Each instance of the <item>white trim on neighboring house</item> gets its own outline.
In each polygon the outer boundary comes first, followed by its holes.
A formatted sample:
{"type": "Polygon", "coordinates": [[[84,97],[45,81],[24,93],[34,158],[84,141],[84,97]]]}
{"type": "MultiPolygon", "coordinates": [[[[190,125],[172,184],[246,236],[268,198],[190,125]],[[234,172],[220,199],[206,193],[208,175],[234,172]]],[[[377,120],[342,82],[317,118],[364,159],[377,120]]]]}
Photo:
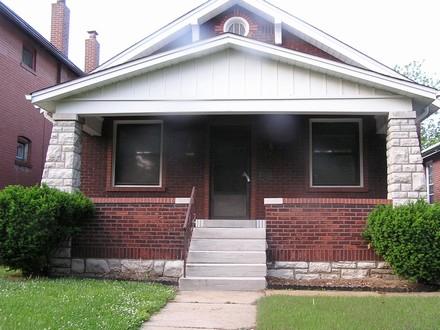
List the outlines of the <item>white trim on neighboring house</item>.
{"type": "Polygon", "coordinates": [[[427,197],[427,202],[429,203],[433,203],[434,201],[434,190],[431,191],[430,187],[431,185],[434,186],[434,182],[430,183],[430,169],[431,171],[431,176],[432,180],[433,161],[429,161],[425,164],[425,168],[426,174],[425,172],[426,179],[427,197]],[[431,201],[431,197],[432,195],[432,199],[431,201]]]}
{"type": "MultiPolygon", "coordinates": [[[[197,24],[200,25],[231,7],[235,5],[239,5],[260,15],[272,22],[278,27],[282,27],[285,29],[342,61],[352,65],[357,66],[383,74],[408,81],[410,80],[388,67],[302,20],[263,0],[210,0],[196,8],[140,41],[104,63],[93,72],[97,72],[132,60],[144,56],[148,56],[165,45],[170,42],[180,33],[184,30],[197,24]]],[[[279,34],[277,39],[273,43],[279,44],[279,34]]]]}
{"type": "Polygon", "coordinates": [[[364,174],[363,135],[363,123],[361,118],[313,118],[309,120],[309,187],[312,188],[326,189],[343,188],[364,188],[364,174]],[[359,145],[359,174],[360,184],[355,186],[339,185],[328,186],[318,185],[313,185],[313,134],[312,129],[313,123],[358,123],[359,145]]]}
{"type": "Polygon", "coordinates": [[[130,62],[71,81],[32,93],[32,102],[47,111],[54,112],[56,101],[90,90],[99,86],[103,86],[120,80],[125,79],[194,58],[210,54],[229,48],[237,49],[241,51],[256,53],[277,60],[301,67],[325,73],[345,79],[357,82],[405,96],[418,99],[427,104],[431,104],[436,98],[437,90],[411,82],[398,79],[348,65],[328,60],[322,58],[272,45],[233,34],[223,34],[223,35],[164,53],[130,62]]]}
{"type": "Polygon", "coordinates": [[[163,168],[164,164],[163,160],[164,156],[163,157],[164,133],[164,129],[163,120],[115,120],[113,123],[113,130],[112,163],[112,174],[111,181],[112,187],[119,188],[163,188],[163,168]],[[117,133],[117,126],[121,124],[134,124],[138,125],[147,124],[159,124],[161,128],[161,134],[160,157],[160,166],[159,181],[159,185],[117,185],[115,181],[116,157],[117,133]]]}

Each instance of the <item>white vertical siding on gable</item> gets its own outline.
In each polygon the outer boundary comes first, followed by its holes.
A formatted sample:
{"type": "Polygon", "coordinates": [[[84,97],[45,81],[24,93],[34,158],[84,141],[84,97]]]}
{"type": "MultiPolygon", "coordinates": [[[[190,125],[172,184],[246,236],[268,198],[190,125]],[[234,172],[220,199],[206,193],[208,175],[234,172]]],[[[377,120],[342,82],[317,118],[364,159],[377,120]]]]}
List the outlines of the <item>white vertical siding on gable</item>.
{"type": "Polygon", "coordinates": [[[322,73],[257,56],[253,54],[241,52],[232,49],[228,49],[217,53],[174,65],[151,72],[88,92],[73,98],[80,99],[112,100],[114,99],[123,100],[197,99],[205,100],[212,99],[251,99],[266,98],[270,99],[337,98],[349,98],[386,96],[394,94],[322,73]]]}

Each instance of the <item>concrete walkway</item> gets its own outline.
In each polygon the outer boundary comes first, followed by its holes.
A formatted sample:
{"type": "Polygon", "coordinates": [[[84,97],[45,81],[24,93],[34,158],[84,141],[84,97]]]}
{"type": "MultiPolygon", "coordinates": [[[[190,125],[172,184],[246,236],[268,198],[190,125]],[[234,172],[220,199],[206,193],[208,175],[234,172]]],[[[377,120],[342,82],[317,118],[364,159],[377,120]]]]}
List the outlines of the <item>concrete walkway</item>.
{"type": "Polygon", "coordinates": [[[200,330],[213,329],[255,329],[256,321],[256,302],[260,297],[264,296],[264,292],[227,292],[223,291],[219,292],[200,291],[180,291],[177,295],[176,299],[168,304],[161,312],[151,318],[149,322],[145,323],[141,330],[183,330],[196,329],[200,330]]]}

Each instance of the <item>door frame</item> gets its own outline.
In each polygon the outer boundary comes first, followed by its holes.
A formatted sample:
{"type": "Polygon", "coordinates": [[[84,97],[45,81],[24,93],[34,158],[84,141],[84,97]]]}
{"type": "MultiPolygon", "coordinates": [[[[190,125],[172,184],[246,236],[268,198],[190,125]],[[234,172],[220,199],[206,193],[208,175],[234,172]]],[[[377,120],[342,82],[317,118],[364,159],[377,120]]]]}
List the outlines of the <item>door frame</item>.
{"type": "Polygon", "coordinates": [[[207,158],[209,166],[208,167],[208,180],[209,184],[207,185],[208,195],[208,210],[209,219],[215,219],[213,212],[213,182],[214,184],[213,176],[214,174],[212,157],[213,149],[212,128],[214,128],[241,127],[245,128],[247,131],[248,147],[248,162],[247,166],[248,172],[251,178],[251,182],[247,184],[246,195],[246,217],[234,217],[230,219],[242,220],[246,220],[251,219],[252,211],[252,199],[253,171],[253,166],[252,157],[253,147],[252,130],[253,126],[250,122],[232,121],[224,121],[226,122],[214,123],[210,123],[207,132],[208,130],[208,149],[207,158]]]}

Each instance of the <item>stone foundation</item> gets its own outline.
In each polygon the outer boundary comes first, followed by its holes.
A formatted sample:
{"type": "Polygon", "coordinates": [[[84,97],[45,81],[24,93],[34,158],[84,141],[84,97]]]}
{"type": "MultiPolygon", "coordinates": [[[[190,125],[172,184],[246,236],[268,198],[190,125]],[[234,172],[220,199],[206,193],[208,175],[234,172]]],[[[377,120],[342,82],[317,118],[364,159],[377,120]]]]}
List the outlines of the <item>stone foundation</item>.
{"type": "Polygon", "coordinates": [[[51,274],[55,276],[72,276],[96,278],[115,279],[146,281],[156,281],[177,283],[179,278],[183,275],[183,260],[145,260],[123,259],[73,259],[60,257],[51,259],[51,274]]]}
{"type": "Polygon", "coordinates": [[[386,280],[394,280],[398,278],[392,271],[387,263],[379,261],[350,261],[328,262],[275,262],[268,265],[268,276],[276,278],[294,280],[333,280],[337,279],[348,280],[356,279],[379,278],[386,280]]]}

